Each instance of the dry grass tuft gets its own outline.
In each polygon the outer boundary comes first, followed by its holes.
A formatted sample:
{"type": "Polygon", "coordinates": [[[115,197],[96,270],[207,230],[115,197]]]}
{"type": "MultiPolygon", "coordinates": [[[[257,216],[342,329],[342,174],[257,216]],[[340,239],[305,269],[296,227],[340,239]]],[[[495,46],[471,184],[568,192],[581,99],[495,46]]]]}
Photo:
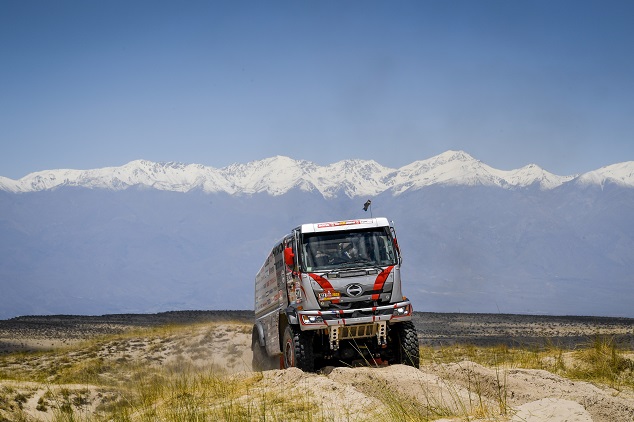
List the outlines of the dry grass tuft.
{"type": "Polygon", "coordinates": [[[542,369],[570,379],[585,381],[597,384],[607,385],[618,390],[623,388],[634,389],[634,359],[629,355],[627,350],[621,349],[617,346],[612,336],[597,336],[588,340],[588,344],[571,351],[551,344],[543,348],[513,348],[503,345],[484,347],[477,347],[473,345],[456,345],[437,348],[426,347],[421,350],[421,361],[429,364],[436,363],[455,363],[463,361],[471,361],[485,366],[503,369],[519,368],[526,369],[542,369]]]}

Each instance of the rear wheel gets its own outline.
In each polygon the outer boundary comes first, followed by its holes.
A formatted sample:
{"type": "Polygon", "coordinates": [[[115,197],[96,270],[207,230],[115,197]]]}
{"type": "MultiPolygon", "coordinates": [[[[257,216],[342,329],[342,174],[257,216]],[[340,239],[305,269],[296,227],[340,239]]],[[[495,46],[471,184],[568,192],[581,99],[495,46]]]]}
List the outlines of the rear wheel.
{"type": "Polygon", "coordinates": [[[410,320],[402,323],[394,324],[391,328],[395,335],[392,336],[392,342],[397,341],[393,346],[396,350],[396,359],[395,363],[407,365],[419,368],[420,358],[420,348],[418,340],[416,328],[410,320]]]}
{"type": "Polygon", "coordinates": [[[267,353],[265,347],[259,344],[259,335],[256,327],[254,327],[252,335],[252,343],[251,348],[253,352],[252,365],[252,371],[259,372],[272,369],[276,369],[273,363],[274,361],[267,353]]]}
{"type": "Polygon", "coordinates": [[[296,326],[288,325],[284,331],[283,344],[283,362],[285,368],[296,367],[306,372],[313,372],[315,368],[313,348],[312,342],[313,338],[312,332],[303,332],[296,326]]]}

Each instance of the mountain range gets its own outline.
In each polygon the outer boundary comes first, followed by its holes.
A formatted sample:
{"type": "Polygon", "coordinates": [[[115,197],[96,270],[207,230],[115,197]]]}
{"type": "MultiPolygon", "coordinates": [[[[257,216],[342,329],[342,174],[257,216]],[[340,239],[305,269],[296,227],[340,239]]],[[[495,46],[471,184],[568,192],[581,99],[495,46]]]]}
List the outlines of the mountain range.
{"type": "Polygon", "coordinates": [[[161,190],[180,192],[199,190],[208,193],[224,192],[233,195],[263,193],[282,195],[294,188],[321,193],[326,198],[334,198],[343,193],[349,197],[375,195],[389,190],[395,195],[433,185],[495,186],[507,189],[514,189],[536,186],[546,190],[553,189],[570,182],[601,185],[608,182],[634,187],[634,162],[625,162],[580,175],[572,176],[557,176],[533,164],[516,170],[506,171],[494,169],[462,151],[448,151],[430,159],[418,161],[398,169],[387,168],[371,160],[345,160],[326,166],[319,166],[311,162],[278,156],[245,164],[235,164],[219,169],[196,164],[168,163],[158,163],[142,160],[133,161],[123,166],[88,170],[52,170],[36,172],[17,180],[0,177],[0,189],[13,193],[41,191],[69,186],[120,190],[135,186],[141,186],[161,190]]]}
{"type": "Polygon", "coordinates": [[[634,218],[634,162],[619,163],[579,175],[557,176],[533,164],[513,171],[496,170],[460,150],[447,152],[394,170],[369,160],[345,160],[326,166],[279,156],[218,169],[197,164],[161,163],[137,160],[123,166],[89,170],[50,170],[33,173],[18,180],[0,178],[0,319],[27,314],[92,314],[197,309],[253,309],[253,278],[275,241],[300,223],[383,215],[394,221],[404,255],[404,290],[420,311],[451,312],[487,312],[634,317],[634,218]],[[364,213],[361,205],[372,198],[372,208],[364,213]]]}

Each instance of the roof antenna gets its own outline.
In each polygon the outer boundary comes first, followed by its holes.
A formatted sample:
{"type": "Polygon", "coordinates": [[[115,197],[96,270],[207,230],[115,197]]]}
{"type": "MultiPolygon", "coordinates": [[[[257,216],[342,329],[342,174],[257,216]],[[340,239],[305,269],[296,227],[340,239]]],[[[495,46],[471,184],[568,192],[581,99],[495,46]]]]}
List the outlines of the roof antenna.
{"type": "Polygon", "coordinates": [[[369,198],[364,204],[363,209],[363,210],[367,212],[368,210],[369,208],[371,213],[371,218],[373,218],[372,212],[371,201],[369,198]]]}

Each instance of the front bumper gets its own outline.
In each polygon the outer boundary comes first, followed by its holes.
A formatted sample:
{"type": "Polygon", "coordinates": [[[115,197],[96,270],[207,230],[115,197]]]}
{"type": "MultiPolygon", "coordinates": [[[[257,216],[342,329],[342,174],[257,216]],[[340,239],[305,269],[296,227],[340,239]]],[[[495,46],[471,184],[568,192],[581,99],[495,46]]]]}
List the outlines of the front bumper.
{"type": "Polygon", "coordinates": [[[345,310],[298,310],[297,314],[299,321],[301,330],[316,330],[334,326],[344,326],[362,324],[371,324],[383,321],[390,321],[394,320],[405,321],[412,319],[413,309],[410,300],[400,302],[383,306],[345,310]]]}

